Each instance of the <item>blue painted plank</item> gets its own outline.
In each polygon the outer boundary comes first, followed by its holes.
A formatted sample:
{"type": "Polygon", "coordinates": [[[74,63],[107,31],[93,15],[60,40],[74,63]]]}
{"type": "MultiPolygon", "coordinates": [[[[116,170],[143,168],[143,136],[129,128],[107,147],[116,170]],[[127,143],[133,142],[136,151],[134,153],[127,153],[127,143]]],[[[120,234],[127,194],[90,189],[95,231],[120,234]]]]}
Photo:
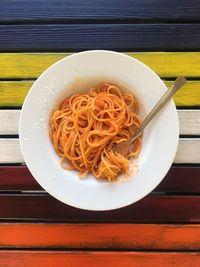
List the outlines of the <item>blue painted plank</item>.
{"type": "Polygon", "coordinates": [[[164,21],[169,20],[184,21],[188,20],[193,21],[200,21],[200,0],[180,0],[176,1],[172,0],[118,0],[53,0],[44,1],[40,0],[34,0],[30,1],[24,0],[0,0],[0,21],[20,21],[25,20],[29,21],[42,20],[44,21],[49,20],[59,20],[82,19],[110,19],[155,20],[160,20],[164,21]]]}
{"type": "Polygon", "coordinates": [[[0,51],[72,51],[76,51],[88,49],[111,49],[121,51],[192,51],[199,50],[200,46],[200,24],[137,24],[133,25],[129,24],[94,24],[56,25],[52,24],[50,25],[0,25],[0,51]]]}

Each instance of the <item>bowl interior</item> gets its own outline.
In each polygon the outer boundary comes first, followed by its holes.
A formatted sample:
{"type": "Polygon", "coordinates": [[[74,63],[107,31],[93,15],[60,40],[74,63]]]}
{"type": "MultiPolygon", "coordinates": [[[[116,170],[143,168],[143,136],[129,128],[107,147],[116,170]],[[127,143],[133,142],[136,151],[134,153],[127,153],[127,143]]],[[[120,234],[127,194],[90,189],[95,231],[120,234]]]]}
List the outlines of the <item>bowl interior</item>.
{"type": "Polygon", "coordinates": [[[56,198],[67,204],[84,209],[97,210],[105,210],[117,208],[130,204],[140,199],[153,190],[162,179],[168,170],[173,160],[176,151],[178,139],[178,125],[177,114],[172,100],[145,130],[143,136],[143,141],[142,150],[139,158],[137,162],[138,166],[138,170],[132,174],[126,182],[122,182],[122,179],[112,183],[96,180],[92,175],[88,175],[84,180],[81,180],[77,172],[63,170],[60,165],[59,159],[54,150],[49,137],[49,119],[52,112],[64,98],[78,91],[83,91],[88,89],[100,82],[111,82],[117,84],[124,90],[130,91],[137,98],[140,108],[140,115],[143,119],[157,102],[166,90],[164,83],[160,80],[158,76],[146,66],[138,61],[122,54],[108,51],[90,51],[79,53],[64,59],[53,65],[42,74],[34,84],[28,94],[23,106],[20,119],[20,126],[19,130],[20,138],[20,143],[23,155],[28,167],[40,185],[56,198]]]}

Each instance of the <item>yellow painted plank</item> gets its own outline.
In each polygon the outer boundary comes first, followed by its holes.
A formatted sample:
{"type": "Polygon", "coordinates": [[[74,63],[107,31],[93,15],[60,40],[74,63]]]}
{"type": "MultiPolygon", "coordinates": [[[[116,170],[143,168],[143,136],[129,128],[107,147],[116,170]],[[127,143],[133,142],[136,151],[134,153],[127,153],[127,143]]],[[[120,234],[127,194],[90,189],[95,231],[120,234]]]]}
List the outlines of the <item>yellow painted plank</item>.
{"type": "MultiPolygon", "coordinates": [[[[33,82],[31,81],[0,81],[0,106],[21,106],[27,93],[31,86],[33,82]]],[[[195,106],[199,105],[200,107],[200,81],[190,81],[175,95],[174,99],[177,106],[195,106]]],[[[166,81],[166,86],[170,87],[172,83],[171,81],[166,81]]]]}
{"type": "MultiPolygon", "coordinates": [[[[200,81],[188,81],[181,90],[177,92],[174,97],[174,100],[177,106],[200,106],[200,81]]],[[[166,86],[169,87],[173,84],[172,83],[171,81],[165,81],[166,86]]]]}
{"type": "MultiPolygon", "coordinates": [[[[181,75],[188,77],[200,77],[200,52],[147,52],[145,53],[127,53],[131,56],[136,58],[140,60],[146,64],[150,67],[161,77],[175,77],[181,75]]],[[[43,71],[53,63],[64,57],[69,55],[71,53],[0,53],[0,78],[36,78],[43,71]]]]}
{"type": "Polygon", "coordinates": [[[61,59],[64,57],[69,55],[69,53],[0,53],[0,78],[35,78],[39,76],[44,70],[52,64],[61,59]]]}
{"type": "Polygon", "coordinates": [[[0,81],[0,106],[21,106],[24,100],[26,95],[28,92],[33,82],[31,81],[0,81]]]}
{"type": "Polygon", "coordinates": [[[154,70],[160,77],[174,77],[182,75],[188,77],[199,77],[200,75],[200,52],[155,52],[153,53],[127,53],[130,55],[136,58],[144,63],[154,70]]]}

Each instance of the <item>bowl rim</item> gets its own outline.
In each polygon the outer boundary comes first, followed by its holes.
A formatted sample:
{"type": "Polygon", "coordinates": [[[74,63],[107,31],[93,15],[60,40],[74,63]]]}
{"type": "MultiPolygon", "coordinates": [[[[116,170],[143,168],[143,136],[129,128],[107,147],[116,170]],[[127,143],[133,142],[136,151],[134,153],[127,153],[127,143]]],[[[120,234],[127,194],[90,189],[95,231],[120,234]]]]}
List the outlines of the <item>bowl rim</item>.
{"type": "MultiPolygon", "coordinates": [[[[88,51],[84,51],[77,53],[72,54],[65,57],[59,60],[51,65],[41,73],[37,79],[33,84],[30,89],[23,103],[22,108],[20,113],[19,124],[19,140],[21,151],[27,166],[33,176],[40,185],[44,188],[44,186],[36,176],[35,178],[34,172],[32,169],[30,161],[27,157],[24,148],[23,143],[22,132],[23,114],[25,111],[28,100],[31,94],[31,92],[35,86],[35,84],[39,83],[43,76],[45,76],[49,71],[50,70],[54,68],[62,62],[67,60],[71,58],[79,56],[80,54],[101,53],[115,54],[115,55],[127,58],[128,60],[135,61],[141,65],[155,76],[162,82],[166,89],[167,91],[167,87],[166,87],[163,82],[157,74],[149,67],[139,60],[133,57],[123,53],[107,50],[86,50],[88,51]]],[[[153,188],[149,188],[148,192],[134,201],[133,201],[129,203],[123,203],[120,205],[118,204],[116,208],[115,204],[112,208],[105,209],[107,208],[100,209],[98,208],[96,209],[88,207],[81,207],[81,205],[70,204],[65,202],[64,200],[60,198],[53,192],[49,192],[49,190],[47,190],[51,195],[60,201],[64,203],[80,209],[91,210],[101,211],[118,209],[129,205],[138,201],[146,196],[153,190],[154,190],[163,179],[168,171],[171,165],[170,165],[164,175],[153,188]]],[[[172,164],[178,145],[178,137],[174,149],[174,151],[171,163],[172,164]]],[[[175,111],[176,111],[176,107],[174,102],[172,99],[170,104],[171,104],[174,110],[175,111]]],[[[176,130],[179,134],[179,125],[180,124],[176,123],[176,130]]],[[[176,116],[176,119],[178,123],[178,117],[177,112],[174,112],[174,116],[176,116]]]]}

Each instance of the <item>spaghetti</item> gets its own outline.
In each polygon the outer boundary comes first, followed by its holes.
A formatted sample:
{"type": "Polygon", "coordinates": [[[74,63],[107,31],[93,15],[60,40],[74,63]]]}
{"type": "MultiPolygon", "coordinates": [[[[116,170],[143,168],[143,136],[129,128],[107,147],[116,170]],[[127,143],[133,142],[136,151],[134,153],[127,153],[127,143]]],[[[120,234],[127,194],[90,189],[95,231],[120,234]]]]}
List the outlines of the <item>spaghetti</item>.
{"type": "Polygon", "coordinates": [[[74,169],[80,172],[83,176],[90,172],[98,179],[104,178],[110,181],[116,180],[118,174],[123,172],[128,173],[129,165],[131,157],[137,157],[141,149],[141,138],[139,137],[135,140],[126,157],[112,150],[114,144],[126,141],[133,135],[135,130],[140,126],[141,121],[138,115],[139,107],[134,95],[123,93],[118,86],[108,83],[101,83],[87,93],[77,93],[63,100],[58,109],[53,112],[50,121],[50,137],[56,152],[61,158],[61,164],[64,169],[74,169]],[[67,159],[70,163],[65,163],[67,159]]]}

